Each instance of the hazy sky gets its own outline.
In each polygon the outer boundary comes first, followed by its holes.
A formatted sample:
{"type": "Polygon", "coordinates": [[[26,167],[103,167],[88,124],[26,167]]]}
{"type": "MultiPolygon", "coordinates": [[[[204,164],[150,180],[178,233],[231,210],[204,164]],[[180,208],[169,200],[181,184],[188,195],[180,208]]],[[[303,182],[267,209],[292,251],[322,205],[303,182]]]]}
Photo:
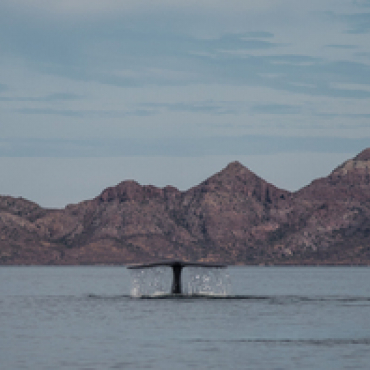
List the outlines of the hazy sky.
{"type": "Polygon", "coordinates": [[[127,179],[135,179],[141,183],[162,186],[170,183],[184,190],[195,185],[234,160],[238,160],[262,177],[282,188],[295,191],[317,177],[327,175],[333,168],[370,145],[370,0],[258,0],[190,0],[186,1],[168,0],[0,0],[0,194],[26,197],[44,206],[59,207],[96,196],[103,188],[127,179]]]}

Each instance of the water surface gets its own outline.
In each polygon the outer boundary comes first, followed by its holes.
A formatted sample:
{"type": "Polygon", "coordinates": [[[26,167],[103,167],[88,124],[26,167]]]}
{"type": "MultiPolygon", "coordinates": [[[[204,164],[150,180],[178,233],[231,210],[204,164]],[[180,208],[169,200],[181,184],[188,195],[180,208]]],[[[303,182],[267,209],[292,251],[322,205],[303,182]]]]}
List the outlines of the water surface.
{"type": "Polygon", "coordinates": [[[139,299],[130,297],[130,274],[124,267],[0,267],[0,361],[2,369],[194,369],[369,369],[370,357],[370,268],[362,267],[235,267],[228,269],[232,283],[230,298],[216,299],[190,297],[183,299],[139,299]]]}

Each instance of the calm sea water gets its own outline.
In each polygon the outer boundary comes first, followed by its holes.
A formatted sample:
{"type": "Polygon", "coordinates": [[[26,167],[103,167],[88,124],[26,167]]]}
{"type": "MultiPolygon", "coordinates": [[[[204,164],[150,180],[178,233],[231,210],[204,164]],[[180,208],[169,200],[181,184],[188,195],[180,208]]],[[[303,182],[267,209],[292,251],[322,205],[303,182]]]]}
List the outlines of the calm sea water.
{"type": "Polygon", "coordinates": [[[229,267],[232,284],[232,297],[224,299],[191,298],[183,299],[139,299],[130,297],[130,274],[124,267],[0,267],[0,370],[25,369],[39,370],[44,369],[241,369],[370,369],[370,268],[350,267],[229,267]]]}

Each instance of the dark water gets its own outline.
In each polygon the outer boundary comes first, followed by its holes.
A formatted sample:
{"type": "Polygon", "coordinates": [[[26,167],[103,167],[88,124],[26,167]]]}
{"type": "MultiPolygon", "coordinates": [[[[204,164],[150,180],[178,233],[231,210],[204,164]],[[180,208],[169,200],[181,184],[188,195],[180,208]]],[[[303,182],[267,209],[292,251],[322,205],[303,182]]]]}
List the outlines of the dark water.
{"type": "Polygon", "coordinates": [[[187,298],[183,299],[146,299],[130,298],[130,273],[123,267],[0,267],[0,369],[187,369],[191,368],[216,369],[370,369],[370,268],[280,267],[238,267],[229,269],[232,283],[232,296],[228,299],[187,298]]]}

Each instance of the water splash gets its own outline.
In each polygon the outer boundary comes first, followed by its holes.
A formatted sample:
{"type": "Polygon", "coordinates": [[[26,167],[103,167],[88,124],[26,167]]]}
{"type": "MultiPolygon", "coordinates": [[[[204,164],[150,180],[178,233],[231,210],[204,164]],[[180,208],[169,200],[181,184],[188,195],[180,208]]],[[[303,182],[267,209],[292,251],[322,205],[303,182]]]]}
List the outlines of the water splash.
{"type": "Polygon", "coordinates": [[[222,296],[227,296],[231,294],[231,282],[230,277],[226,269],[215,268],[197,267],[189,267],[184,270],[183,277],[183,290],[185,294],[192,295],[199,295],[222,296]]]}
{"type": "Polygon", "coordinates": [[[145,269],[130,270],[131,282],[131,296],[135,297],[148,296],[168,294],[171,288],[172,274],[172,270],[167,267],[160,266],[160,267],[147,268],[145,269]]]}
{"type": "MultiPolygon", "coordinates": [[[[183,295],[192,296],[220,296],[224,297],[230,295],[231,289],[231,284],[230,277],[226,269],[199,267],[187,267],[183,269],[182,280],[183,295]]],[[[146,297],[165,296],[170,294],[173,275],[171,267],[165,266],[159,266],[150,268],[130,270],[131,282],[131,297],[146,297]]]]}

